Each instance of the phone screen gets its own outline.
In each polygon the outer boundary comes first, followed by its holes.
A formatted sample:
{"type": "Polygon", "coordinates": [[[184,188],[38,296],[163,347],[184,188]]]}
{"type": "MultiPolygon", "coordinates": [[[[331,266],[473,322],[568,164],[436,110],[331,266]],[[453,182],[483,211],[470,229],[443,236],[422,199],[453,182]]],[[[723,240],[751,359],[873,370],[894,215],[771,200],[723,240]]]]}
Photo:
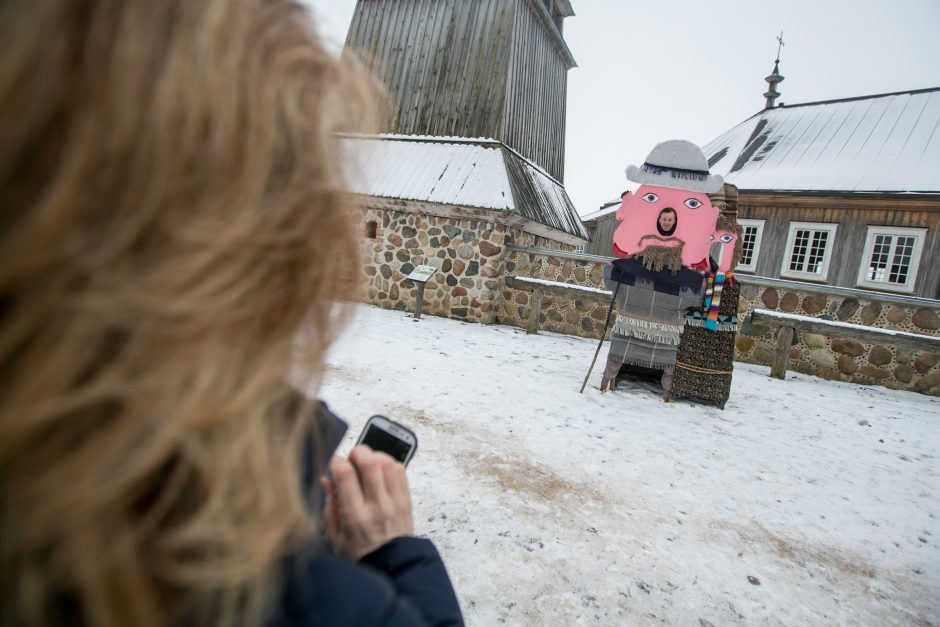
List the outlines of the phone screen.
{"type": "Polygon", "coordinates": [[[381,451],[387,453],[398,461],[404,463],[412,447],[407,443],[387,432],[372,425],[370,425],[361,442],[376,451],[381,451]]]}

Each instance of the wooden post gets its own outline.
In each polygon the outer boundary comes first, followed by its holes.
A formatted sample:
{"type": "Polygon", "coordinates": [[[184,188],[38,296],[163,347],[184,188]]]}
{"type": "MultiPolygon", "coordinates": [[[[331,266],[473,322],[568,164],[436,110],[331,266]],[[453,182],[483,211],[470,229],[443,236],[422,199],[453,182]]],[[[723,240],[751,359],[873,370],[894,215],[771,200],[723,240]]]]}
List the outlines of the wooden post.
{"type": "Polygon", "coordinates": [[[425,283],[423,282],[417,282],[417,289],[415,310],[414,315],[414,319],[420,319],[422,310],[424,297],[425,283]]]}
{"type": "Polygon", "coordinates": [[[539,287],[533,290],[531,298],[532,300],[527,329],[527,334],[537,334],[542,303],[542,291],[539,287]]]}
{"type": "Polygon", "coordinates": [[[785,378],[789,357],[789,353],[792,343],[794,328],[789,326],[782,326],[778,329],[776,341],[776,349],[770,375],[771,377],[781,379],[785,378]]]}

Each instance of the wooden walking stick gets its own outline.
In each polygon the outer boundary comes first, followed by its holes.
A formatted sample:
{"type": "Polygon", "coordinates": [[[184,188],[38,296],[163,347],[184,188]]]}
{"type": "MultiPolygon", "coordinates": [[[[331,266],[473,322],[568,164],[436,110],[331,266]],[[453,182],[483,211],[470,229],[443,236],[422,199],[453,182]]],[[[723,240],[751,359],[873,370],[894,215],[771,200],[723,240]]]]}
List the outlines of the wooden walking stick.
{"type": "Polygon", "coordinates": [[[605,326],[593,358],[589,369],[585,377],[581,387],[579,393],[583,393],[590,375],[596,362],[600,350],[610,323],[610,316],[621,284],[618,280],[607,314],[605,321],[605,326]]]}

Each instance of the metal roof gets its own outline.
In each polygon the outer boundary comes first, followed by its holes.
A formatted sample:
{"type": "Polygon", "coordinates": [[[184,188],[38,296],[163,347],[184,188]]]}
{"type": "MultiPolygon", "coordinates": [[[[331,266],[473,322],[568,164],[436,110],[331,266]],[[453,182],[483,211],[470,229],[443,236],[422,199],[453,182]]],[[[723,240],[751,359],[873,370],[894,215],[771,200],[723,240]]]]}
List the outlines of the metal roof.
{"type": "Polygon", "coordinates": [[[723,175],[728,182],[743,190],[906,193],[940,193],[940,87],[922,90],[778,107],[762,111],[705,145],[702,149],[708,158],[711,172],[723,175]]]}
{"type": "Polygon", "coordinates": [[[584,239],[589,238],[563,186],[543,170],[500,142],[492,139],[389,135],[374,136],[342,135],[343,148],[357,157],[356,175],[351,178],[351,191],[358,194],[487,209],[512,213],[555,230],[584,239]]]}

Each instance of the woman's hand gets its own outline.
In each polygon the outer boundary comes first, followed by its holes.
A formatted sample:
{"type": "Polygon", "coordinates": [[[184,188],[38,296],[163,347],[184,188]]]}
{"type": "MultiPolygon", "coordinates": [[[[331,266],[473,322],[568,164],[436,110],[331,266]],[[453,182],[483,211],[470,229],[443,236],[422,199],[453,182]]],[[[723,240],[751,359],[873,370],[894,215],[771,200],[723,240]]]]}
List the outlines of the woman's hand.
{"type": "Polygon", "coordinates": [[[334,455],[330,463],[332,482],[325,478],[321,480],[329,498],[324,513],[325,531],[334,551],[341,556],[357,560],[397,537],[413,535],[413,523],[410,494],[404,466],[385,453],[375,452],[365,445],[355,446],[346,460],[334,455]]]}

